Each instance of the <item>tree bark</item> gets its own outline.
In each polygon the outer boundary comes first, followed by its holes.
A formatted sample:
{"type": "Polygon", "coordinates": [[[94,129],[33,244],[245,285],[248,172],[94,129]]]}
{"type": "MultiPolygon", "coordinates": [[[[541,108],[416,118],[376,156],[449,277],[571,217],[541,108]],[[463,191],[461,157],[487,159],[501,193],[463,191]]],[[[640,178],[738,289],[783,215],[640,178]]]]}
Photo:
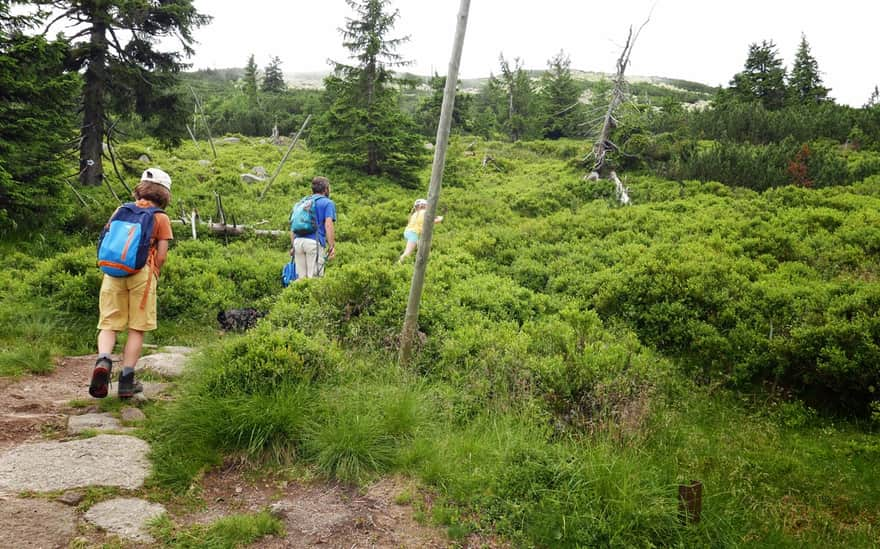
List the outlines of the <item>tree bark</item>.
{"type": "MultiPolygon", "coordinates": [[[[85,86],[83,100],[83,122],[81,132],[80,155],[80,182],[84,185],[100,185],[103,179],[103,142],[105,113],[104,98],[107,75],[106,59],[108,46],[106,34],[107,26],[100,13],[92,13],[90,18],[91,22],[88,63],[85,73],[85,86]]],[[[100,7],[94,6],[96,12],[100,11],[100,7]]]]}
{"type": "Polygon", "coordinates": [[[428,205],[425,215],[425,223],[421,234],[407,306],[400,339],[399,364],[404,367],[410,363],[413,341],[417,328],[420,303],[431,245],[434,225],[440,193],[454,105],[460,63],[468,19],[470,0],[461,0],[452,52],[448,69],[436,139],[436,143],[428,195],[428,205]]]}

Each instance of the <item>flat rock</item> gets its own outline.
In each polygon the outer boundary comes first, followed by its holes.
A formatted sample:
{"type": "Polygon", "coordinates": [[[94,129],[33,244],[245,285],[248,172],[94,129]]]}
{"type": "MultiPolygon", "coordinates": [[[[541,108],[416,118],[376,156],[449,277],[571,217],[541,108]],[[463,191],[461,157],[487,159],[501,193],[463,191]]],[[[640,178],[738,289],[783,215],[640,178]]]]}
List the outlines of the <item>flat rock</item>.
{"type": "Polygon", "coordinates": [[[165,377],[175,378],[181,376],[187,359],[187,354],[168,352],[163,352],[144,356],[139,360],[136,369],[140,368],[145,369],[165,377]]]}
{"type": "Polygon", "coordinates": [[[85,520],[106,531],[126,539],[143,543],[154,543],[154,539],[148,532],[148,523],[166,512],[164,506],[134,498],[117,498],[98,503],[90,508],[84,515],[85,520]]]}
{"type": "Polygon", "coordinates": [[[60,503],[36,499],[0,498],[0,547],[9,548],[66,548],[76,533],[76,519],[75,510],[60,503]]]}
{"type": "Polygon", "coordinates": [[[252,168],[251,173],[256,176],[261,178],[265,178],[269,175],[268,172],[265,167],[261,166],[256,166],[252,168]]]}
{"type": "Polygon", "coordinates": [[[91,438],[66,442],[47,442],[21,445],[0,453],[0,494],[27,491],[44,492],[66,490],[94,485],[101,486],[114,486],[126,489],[136,489],[141,487],[150,472],[150,464],[147,458],[150,446],[144,440],[124,435],[100,435],[91,438]]]}
{"type": "Polygon", "coordinates": [[[238,143],[241,141],[240,138],[234,137],[226,137],[221,140],[221,143],[230,143],[228,144],[238,143]]]}
{"type": "Polygon", "coordinates": [[[118,420],[108,413],[88,413],[86,414],[69,416],[67,430],[69,434],[74,435],[79,434],[87,430],[96,430],[103,431],[120,429],[122,426],[118,420]]]}
{"type": "Polygon", "coordinates": [[[211,166],[211,161],[202,159],[203,160],[199,160],[198,163],[200,166],[205,167],[211,166]]]}

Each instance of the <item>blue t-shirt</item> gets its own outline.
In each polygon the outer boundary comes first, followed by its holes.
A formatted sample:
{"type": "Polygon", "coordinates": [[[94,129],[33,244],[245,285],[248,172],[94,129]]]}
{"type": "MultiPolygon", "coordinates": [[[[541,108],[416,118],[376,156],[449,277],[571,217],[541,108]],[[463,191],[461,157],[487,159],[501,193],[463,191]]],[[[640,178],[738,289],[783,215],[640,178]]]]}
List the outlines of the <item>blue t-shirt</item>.
{"type": "Polygon", "coordinates": [[[317,232],[295,237],[302,238],[317,239],[322,247],[326,247],[326,237],[325,220],[329,218],[336,222],[337,217],[335,204],[329,197],[321,196],[316,199],[314,204],[317,226],[317,232]]]}

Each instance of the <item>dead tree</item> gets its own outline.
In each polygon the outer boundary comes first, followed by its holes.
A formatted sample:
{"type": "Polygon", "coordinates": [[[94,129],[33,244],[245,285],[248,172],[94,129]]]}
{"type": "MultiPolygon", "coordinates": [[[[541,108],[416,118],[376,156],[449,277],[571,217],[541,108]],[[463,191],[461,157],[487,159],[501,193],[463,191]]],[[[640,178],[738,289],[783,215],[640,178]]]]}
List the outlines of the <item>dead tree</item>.
{"type": "Polygon", "coordinates": [[[638,28],[634,35],[632,26],[630,26],[625,44],[616,64],[616,71],[608,106],[599,126],[597,138],[590,152],[584,160],[588,161],[592,159],[593,163],[591,172],[586,178],[594,181],[600,179],[603,173],[608,173],[608,177],[615,182],[619,201],[624,204],[630,203],[627,190],[618,177],[615,171],[607,169],[606,160],[608,152],[619,152],[621,148],[611,140],[611,132],[619,125],[616,117],[617,109],[625,102],[629,95],[629,88],[625,78],[625,72],[630,62],[631,53],[637,38],[641,31],[649,21],[650,17],[638,28]]]}

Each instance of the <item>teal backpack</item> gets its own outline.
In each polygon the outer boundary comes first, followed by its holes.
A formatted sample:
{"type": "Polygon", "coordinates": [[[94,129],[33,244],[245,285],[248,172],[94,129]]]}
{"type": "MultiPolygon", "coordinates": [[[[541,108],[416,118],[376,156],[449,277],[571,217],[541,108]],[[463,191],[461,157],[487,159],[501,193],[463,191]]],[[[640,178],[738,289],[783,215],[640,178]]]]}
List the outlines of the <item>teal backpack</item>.
{"type": "Polygon", "coordinates": [[[315,194],[302,198],[294,207],[290,217],[290,229],[296,236],[304,236],[316,233],[318,229],[316,214],[315,209],[318,199],[325,198],[324,195],[315,194]]]}

